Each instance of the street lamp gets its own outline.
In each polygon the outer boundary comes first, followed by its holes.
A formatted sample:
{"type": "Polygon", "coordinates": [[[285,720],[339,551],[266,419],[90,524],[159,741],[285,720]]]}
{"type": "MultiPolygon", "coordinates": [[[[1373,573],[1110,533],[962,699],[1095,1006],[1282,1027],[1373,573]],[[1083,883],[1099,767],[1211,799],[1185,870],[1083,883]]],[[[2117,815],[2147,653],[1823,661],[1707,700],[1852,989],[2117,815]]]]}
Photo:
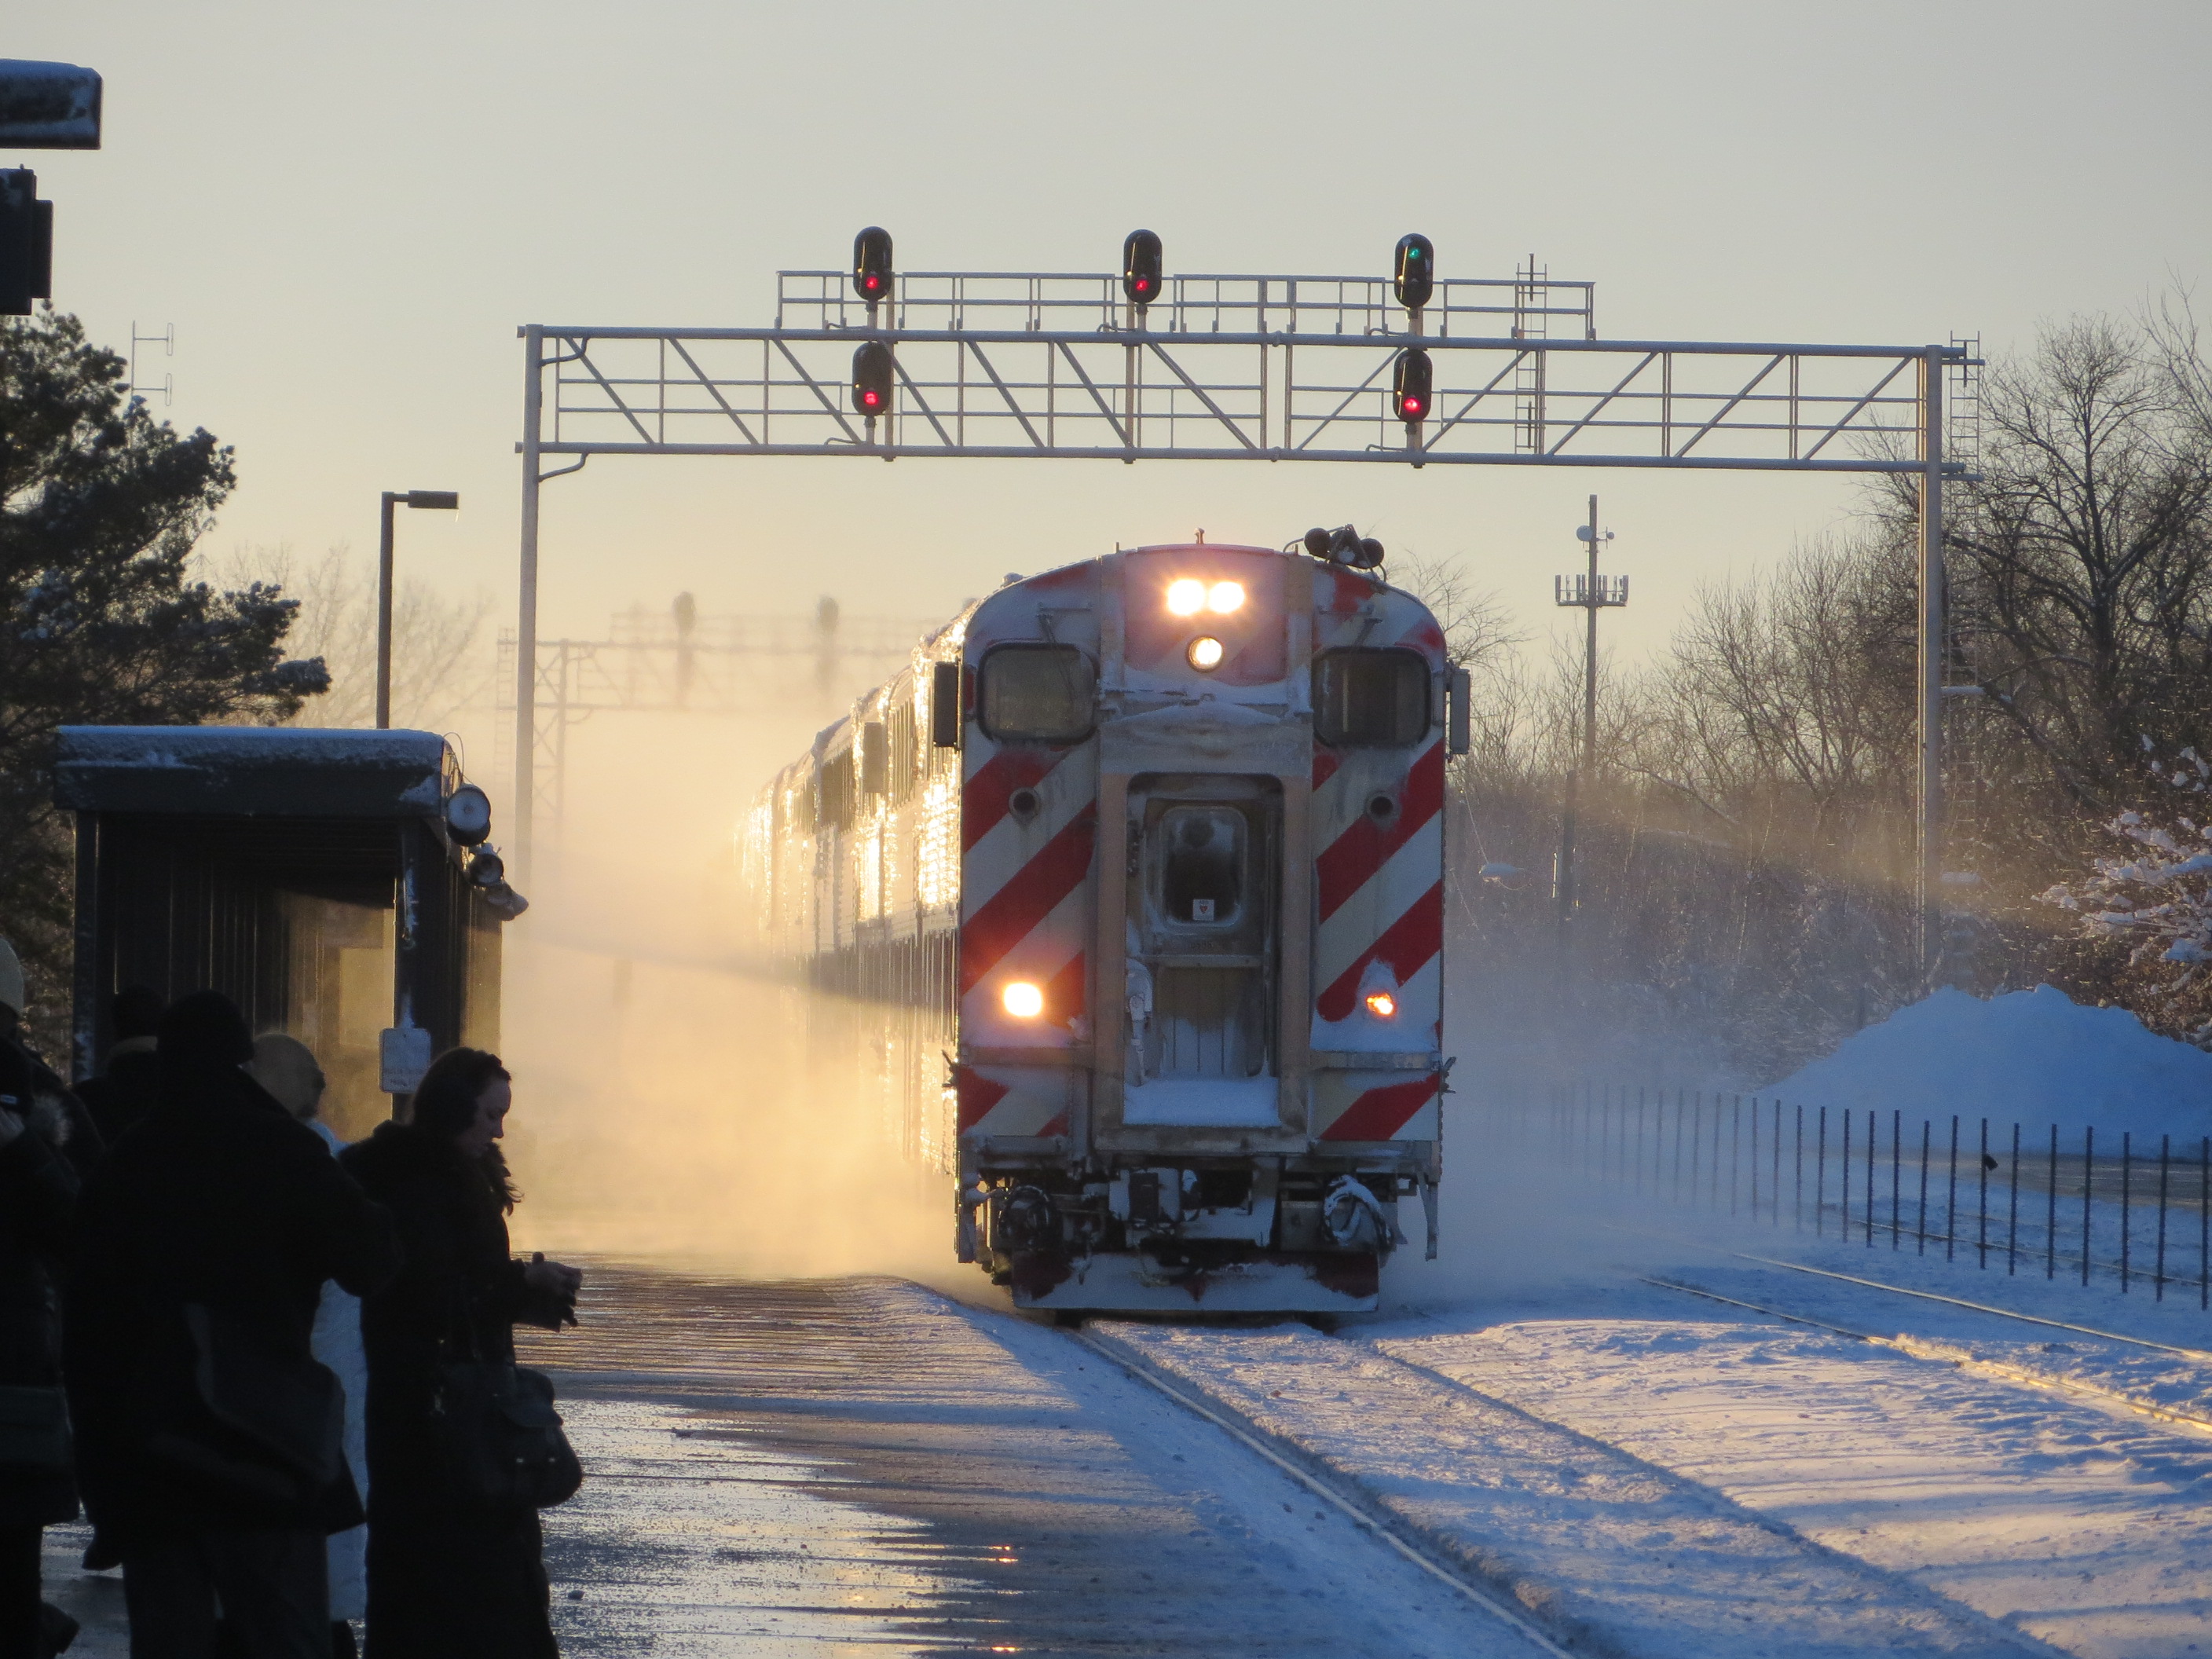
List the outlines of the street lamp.
{"type": "Polygon", "coordinates": [[[456,492],[415,490],[382,493],[379,574],[375,726],[379,730],[390,728],[392,632],[392,621],[394,507],[400,504],[414,509],[457,510],[460,502],[456,492]]]}

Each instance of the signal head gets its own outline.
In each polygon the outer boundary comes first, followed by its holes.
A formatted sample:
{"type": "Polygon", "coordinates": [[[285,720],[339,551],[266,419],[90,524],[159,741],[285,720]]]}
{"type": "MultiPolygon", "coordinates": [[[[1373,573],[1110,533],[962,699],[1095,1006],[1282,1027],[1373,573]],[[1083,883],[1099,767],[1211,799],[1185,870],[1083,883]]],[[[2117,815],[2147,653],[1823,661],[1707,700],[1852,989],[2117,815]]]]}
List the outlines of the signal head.
{"type": "Polygon", "coordinates": [[[890,233],[878,227],[868,227],[857,234],[854,246],[853,281],[860,297],[872,304],[890,297],[894,278],[893,245],[890,233]]]}
{"type": "Polygon", "coordinates": [[[1163,288],[1163,247],[1160,237],[1148,230],[1140,229],[1131,233],[1124,241],[1122,284],[1127,299],[1133,304],[1143,307],[1158,300],[1163,288]]]}
{"type": "Polygon", "coordinates": [[[1401,350],[1394,371],[1394,396],[1398,419],[1412,427],[1428,418],[1432,401],[1433,370],[1428,352],[1414,346],[1401,350]]]}
{"type": "Polygon", "coordinates": [[[1418,234],[1410,234],[1401,237],[1396,246],[1394,265],[1394,288],[1400,303],[1410,310],[1419,311],[1428,303],[1433,293],[1435,255],[1431,239],[1418,234]]]}
{"type": "Polygon", "coordinates": [[[881,341],[871,340],[860,346],[854,353],[852,368],[852,393],[854,410],[866,417],[889,414],[892,401],[894,361],[891,347],[881,341]]]}

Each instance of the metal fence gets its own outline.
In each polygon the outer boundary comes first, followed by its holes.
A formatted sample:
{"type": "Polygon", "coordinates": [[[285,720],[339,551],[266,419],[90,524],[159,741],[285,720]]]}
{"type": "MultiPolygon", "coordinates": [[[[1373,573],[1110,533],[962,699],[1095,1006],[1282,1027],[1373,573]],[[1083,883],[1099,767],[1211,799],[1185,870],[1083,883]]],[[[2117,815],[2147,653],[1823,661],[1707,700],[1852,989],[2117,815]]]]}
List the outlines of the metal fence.
{"type": "Polygon", "coordinates": [[[1971,1255],[1977,1268],[2033,1273],[2113,1279],[2123,1295],[2146,1288],[2160,1302],[2170,1286],[2212,1310],[2212,1137],[2146,1136],[2048,1130],[1958,1115],[1908,1121],[1900,1110],[1810,1107],[1736,1094],[1588,1084],[1555,1086],[1537,1130],[1553,1162],[1641,1197],[1724,1212],[1752,1224],[1923,1256],[1940,1249],[1948,1262],[1971,1255]]]}

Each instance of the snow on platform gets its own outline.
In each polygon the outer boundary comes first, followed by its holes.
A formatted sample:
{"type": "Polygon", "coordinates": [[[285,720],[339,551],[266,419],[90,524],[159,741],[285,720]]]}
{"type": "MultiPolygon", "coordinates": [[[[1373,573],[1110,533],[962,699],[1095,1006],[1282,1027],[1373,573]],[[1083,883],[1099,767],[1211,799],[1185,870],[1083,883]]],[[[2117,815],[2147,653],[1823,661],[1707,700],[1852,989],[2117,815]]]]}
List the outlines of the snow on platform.
{"type": "Polygon", "coordinates": [[[2119,1132],[2191,1139],[2212,1132],[2212,1054],[2152,1033],[2126,1010],[2076,1005],[2055,988],[2045,986],[1982,1000],[1954,988],[1944,988],[1848,1038],[1835,1052],[1759,1092],[1804,1105],[1903,1111],[1908,1118],[1957,1115],[2039,1128],[2053,1123],[2071,1133],[2093,1126],[2117,1148],[2119,1132]]]}

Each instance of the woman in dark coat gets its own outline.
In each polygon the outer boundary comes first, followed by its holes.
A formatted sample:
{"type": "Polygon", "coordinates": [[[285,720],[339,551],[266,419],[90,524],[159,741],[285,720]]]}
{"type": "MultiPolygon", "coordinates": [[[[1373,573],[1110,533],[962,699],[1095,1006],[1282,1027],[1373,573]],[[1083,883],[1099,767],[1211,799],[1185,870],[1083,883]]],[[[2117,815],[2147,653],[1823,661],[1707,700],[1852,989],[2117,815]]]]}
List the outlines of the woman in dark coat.
{"type": "Polygon", "coordinates": [[[368,1651],[370,1659],[539,1659],[555,1655],[538,1517],[534,1510],[488,1510],[462,1500],[441,1445],[433,1413],[441,1367],[454,1361],[513,1359],[513,1326],[519,1321],[553,1328],[571,1322],[580,1273],[556,1263],[511,1258],[505,1218],[517,1200],[497,1145],[511,1101],[510,1077],[495,1054],[459,1048],[439,1057],[415,1093],[410,1121],[386,1123],[341,1155],[343,1167],[397,1218],[407,1262],[397,1281],[362,1303],[362,1331],[368,1359],[368,1436],[369,1500],[368,1651]]]}

